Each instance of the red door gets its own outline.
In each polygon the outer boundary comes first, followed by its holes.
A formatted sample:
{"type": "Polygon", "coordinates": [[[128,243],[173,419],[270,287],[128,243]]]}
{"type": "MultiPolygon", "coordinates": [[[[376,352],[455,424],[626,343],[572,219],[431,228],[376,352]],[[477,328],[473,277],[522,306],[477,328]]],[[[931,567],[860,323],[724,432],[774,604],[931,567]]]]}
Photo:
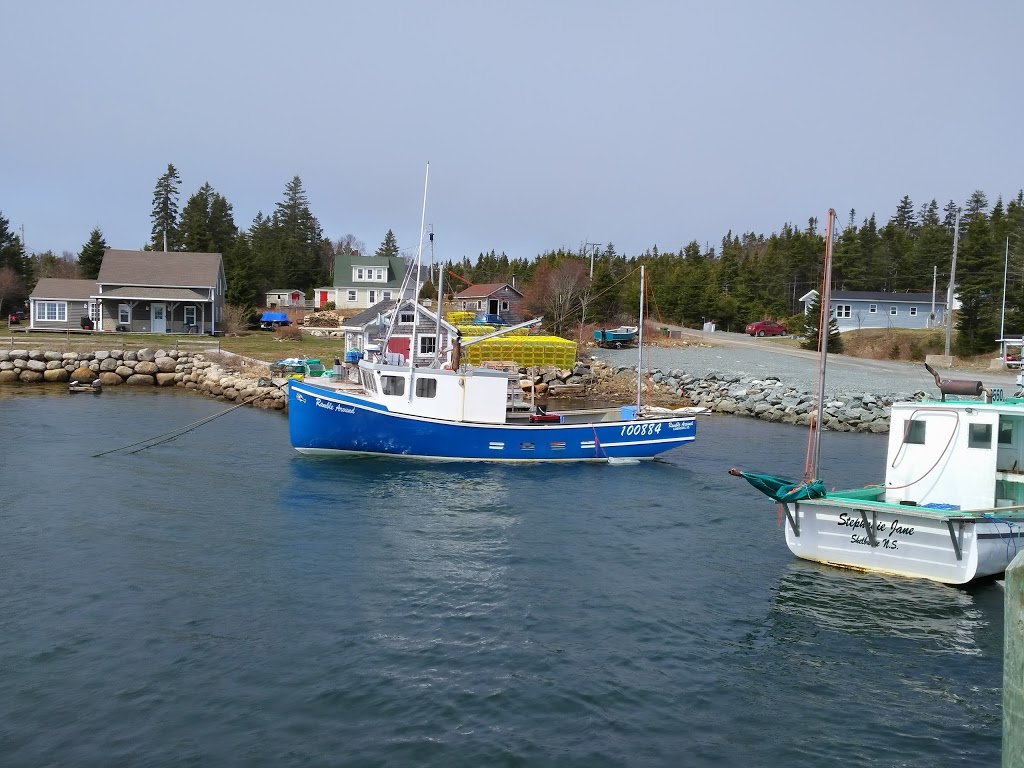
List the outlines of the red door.
{"type": "Polygon", "coordinates": [[[387,351],[402,354],[407,362],[409,358],[410,344],[410,337],[391,337],[388,342],[388,347],[387,351]]]}
{"type": "Polygon", "coordinates": [[[323,307],[328,301],[328,291],[321,291],[320,296],[319,307],[323,307]]]}

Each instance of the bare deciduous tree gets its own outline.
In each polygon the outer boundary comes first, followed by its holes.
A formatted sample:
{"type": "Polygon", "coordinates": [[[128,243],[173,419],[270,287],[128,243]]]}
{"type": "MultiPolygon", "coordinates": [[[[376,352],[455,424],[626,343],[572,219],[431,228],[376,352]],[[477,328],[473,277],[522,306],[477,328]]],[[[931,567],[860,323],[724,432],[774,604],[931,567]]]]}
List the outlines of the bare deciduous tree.
{"type": "Polygon", "coordinates": [[[587,270],[581,262],[573,260],[563,262],[557,266],[552,267],[547,263],[541,263],[537,267],[530,285],[526,292],[525,305],[535,314],[544,316],[546,326],[555,334],[562,335],[572,323],[579,320],[589,286],[587,270]]]}

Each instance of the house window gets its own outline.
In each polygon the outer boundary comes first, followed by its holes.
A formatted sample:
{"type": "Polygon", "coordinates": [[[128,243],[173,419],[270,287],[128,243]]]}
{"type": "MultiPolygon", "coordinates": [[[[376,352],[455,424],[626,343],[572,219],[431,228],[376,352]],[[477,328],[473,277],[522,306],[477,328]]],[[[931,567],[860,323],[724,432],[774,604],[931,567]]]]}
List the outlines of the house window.
{"type": "Polygon", "coordinates": [[[347,302],[355,302],[357,299],[357,294],[356,290],[347,290],[347,302]]]}
{"type": "Polygon", "coordinates": [[[67,306],[66,302],[45,301],[45,302],[35,302],[36,314],[36,320],[59,321],[67,321],[67,306]]]}
{"type": "Polygon", "coordinates": [[[916,419],[912,419],[905,424],[904,444],[925,444],[926,424],[924,420],[916,419]]]}
{"type": "Polygon", "coordinates": [[[909,315],[913,317],[913,316],[917,316],[918,312],[918,308],[915,306],[911,306],[909,309],[909,315]]]}
{"type": "Polygon", "coordinates": [[[383,268],[379,269],[374,269],[374,278],[376,281],[385,282],[385,272],[383,268]]]}
{"type": "Polygon", "coordinates": [[[382,300],[388,301],[391,300],[392,296],[392,292],[387,290],[383,291],[382,292],[382,300]]]}
{"type": "Polygon", "coordinates": [[[421,377],[416,379],[416,396],[420,398],[436,398],[436,389],[437,379],[426,377],[421,377]]]}
{"type": "Polygon", "coordinates": [[[377,303],[378,299],[377,298],[378,291],[372,289],[367,291],[368,301],[368,306],[372,306],[377,303]]]}
{"type": "Polygon", "coordinates": [[[983,424],[973,423],[969,425],[968,442],[968,448],[975,448],[989,449],[992,445],[992,424],[983,424]]]}
{"type": "Polygon", "coordinates": [[[868,310],[870,314],[875,314],[877,311],[877,304],[869,304],[869,308],[868,310]]]}
{"type": "Polygon", "coordinates": [[[363,268],[355,268],[354,280],[362,281],[364,278],[364,272],[363,268]]]}
{"type": "Polygon", "coordinates": [[[836,305],[836,318],[850,318],[852,315],[852,309],[851,305],[836,305]]]}
{"type": "Polygon", "coordinates": [[[436,336],[432,335],[427,336],[421,336],[419,339],[419,354],[423,355],[430,354],[434,354],[436,351],[436,336]]]}
{"type": "Polygon", "coordinates": [[[898,310],[897,306],[890,306],[889,312],[890,316],[895,316],[898,314],[898,310]]]}
{"type": "Polygon", "coordinates": [[[184,326],[189,327],[197,325],[197,308],[193,305],[186,305],[184,308],[184,326]]]}
{"type": "Polygon", "coordinates": [[[125,304],[118,304],[118,323],[122,325],[131,325],[131,309],[129,305],[125,304]]]}
{"type": "Polygon", "coordinates": [[[411,324],[415,322],[415,312],[402,311],[399,316],[399,323],[404,324],[411,324]]]}
{"type": "Polygon", "coordinates": [[[501,311],[505,311],[509,310],[509,302],[507,301],[502,301],[501,304],[501,311]]]}
{"type": "Polygon", "coordinates": [[[398,376],[381,376],[381,393],[385,395],[400,396],[404,395],[405,386],[405,381],[404,377],[398,376]]]}
{"type": "Polygon", "coordinates": [[[479,310],[483,308],[483,302],[481,301],[477,301],[476,304],[476,309],[479,310]]]}

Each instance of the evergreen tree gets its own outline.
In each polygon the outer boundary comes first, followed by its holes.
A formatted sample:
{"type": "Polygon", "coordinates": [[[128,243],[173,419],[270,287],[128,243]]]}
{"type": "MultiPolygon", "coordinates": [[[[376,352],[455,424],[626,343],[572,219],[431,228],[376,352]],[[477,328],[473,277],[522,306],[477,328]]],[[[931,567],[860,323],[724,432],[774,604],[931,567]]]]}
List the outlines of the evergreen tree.
{"type": "Polygon", "coordinates": [[[961,304],[957,317],[957,353],[963,355],[972,355],[995,349],[999,325],[999,315],[1001,310],[1003,261],[992,240],[989,220],[982,211],[969,213],[969,223],[959,244],[956,280],[956,292],[961,304]]]}
{"type": "Polygon", "coordinates": [[[96,279],[100,270],[104,254],[108,246],[99,227],[95,227],[92,231],[88,241],[83,246],[78,256],[79,270],[82,277],[88,279],[96,279]]]}
{"type": "Polygon", "coordinates": [[[383,241],[374,254],[378,257],[397,257],[399,254],[399,249],[394,234],[390,228],[387,232],[383,241]]]}
{"type": "Polygon", "coordinates": [[[0,269],[8,267],[21,282],[26,283],[32,278],[32,267],[20,237],[14,234],[10,228],[9,220],[0,212],[0,269]]]}
{"type": "Polygon", "coordinates": [[[892,220],[896,227],[903,230],[912,230],[917,224],[913,205],[909,196],[905,195],[900,201],[895,214],[892,220]]]}
{"type": "Polygon", "coordinates": [[[178,227],[178,205],[180,178],[174,164],[169,164],[165,173],[158,179],[154,192],[151,217],[152,223],[151,240],[147,249],[157,251],[181,251],[178,227]]]}
{"type": "Polygon", "coordinates": [[[240,234],[224,255],[227,286],[225,301],[229,305],[246,308],[264,305],[262,294],[268,288],[269,282],[265,280],[261,282],[257,274],[256,267],[247,237],[240,234]]]}
{"type": "MultiPolygon", "coordinates": [[[[820,341],[819,337],[821,306],[820,293],[815,295],[808,307],[805,315],[803,336],[800,345],[803,349],[820,351],[820,341]]],[[[828,324],[828,352],[833,353],[841,353],[843,349],[843,344],[836,317],[830,317],[828,324]]]]}
{"type": "Polygon", "coordinates": [[[212,189],[207,181],[195,194],[190,197],[182,211],[179,224],[179,234],[183,251],[197,253],[214,253],[211,234],[209,228],[212,189]]]}
{"type": "Polygon", "coordinates": [[[307,290],[323,282],[323,251],[330,243],[325,241],[321,226],[310,210],[300,177],[296,176],[285,186],[285,199],[278,203],[272,219],[278,245],[280,261],[278,271],[278,277],[283,286],[307,290]]]}

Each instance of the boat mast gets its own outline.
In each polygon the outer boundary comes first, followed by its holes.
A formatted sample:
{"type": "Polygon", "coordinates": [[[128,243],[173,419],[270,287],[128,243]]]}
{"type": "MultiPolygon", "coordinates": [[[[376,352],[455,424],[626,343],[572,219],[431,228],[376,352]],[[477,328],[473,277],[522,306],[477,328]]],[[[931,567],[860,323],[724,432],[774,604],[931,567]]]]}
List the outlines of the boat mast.
{"type": "Polygon", "coordinates": [[[638,347],[637,390],[637,415],[639,415],[642,404],[641,389],[643,358],[643,342],[644,314],[645,268],[642,264],[640,267],[640,287],[639,310],[638,347]]]}
{"type": "Polygon", "coordinates": [[[947,292],[947,296],[945,321],[945,336],[944,355],[950,357],[951,332],[952,320],[952,309],[955,287],[955,279],[959,234],[960,214],[960,210],[957,209],[954,228],[954,236],[950,279],[947,292]]]}
{"type": "Polygon", "coordinates": [[[831,280],[835,213],[834,209],[829,209],[828,213],[825,243],[822,288],[819,305],[819,358],[818,399],[816,417],[814,425],[812,444],[812,462],[809,480],[816,480],[820,475],[820,438],[823,425],[825,391],[824,388],[831,315],[831,280]]]}
{"type": "MultiPolygon", "coordinates": [[[[420,288],[423,235],[425,227],[425,213],[427,198],[427,188],[429,177],[429,160],[426,167],[422,208],[416,259],[416,280],[413,288],[414,318],[409,357],[410,377],[408,395],[409,403],[413,397],[415,369],[415,359],[417,339],[417,327],[419,316],[419,300],[418,295],[420,288]]],[[[401,297],[398,304],[401,305],[401,297]]]]}

